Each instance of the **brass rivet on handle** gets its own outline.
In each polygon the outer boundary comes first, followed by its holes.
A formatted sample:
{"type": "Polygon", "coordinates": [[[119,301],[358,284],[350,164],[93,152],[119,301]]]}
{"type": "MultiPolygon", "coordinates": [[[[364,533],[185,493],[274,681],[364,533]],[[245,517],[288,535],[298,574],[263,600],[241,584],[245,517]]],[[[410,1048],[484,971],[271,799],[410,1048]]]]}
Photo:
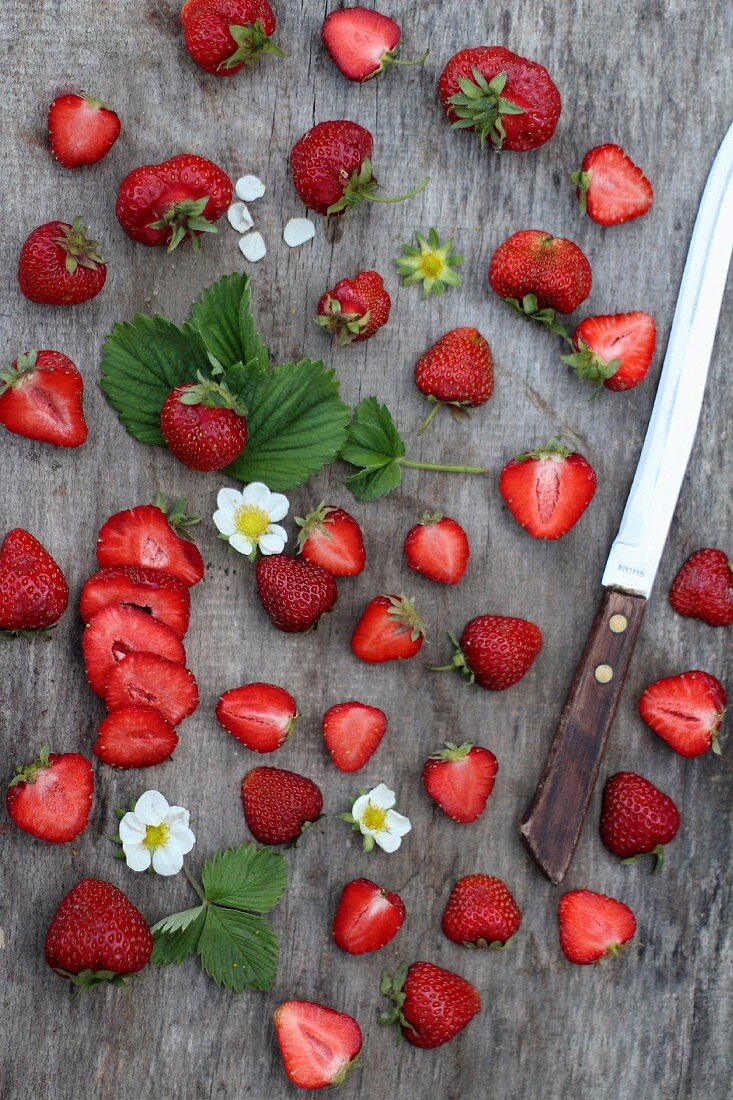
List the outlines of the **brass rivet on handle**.
{"type": "Polygon", "coordinates": [[[608,684],[613,678],[614,673],[611,666],[607,664],[600,664],[595,668],[594,673],[595,679],[602,684],[608,684]]]}
{"type": "Polygon", "coordinates": [[[628,626],[628,621],[626,617],[619,613],[611,616],[608,623],[609,628],[613,633],[618,634],[625,632],[628,626]]]}

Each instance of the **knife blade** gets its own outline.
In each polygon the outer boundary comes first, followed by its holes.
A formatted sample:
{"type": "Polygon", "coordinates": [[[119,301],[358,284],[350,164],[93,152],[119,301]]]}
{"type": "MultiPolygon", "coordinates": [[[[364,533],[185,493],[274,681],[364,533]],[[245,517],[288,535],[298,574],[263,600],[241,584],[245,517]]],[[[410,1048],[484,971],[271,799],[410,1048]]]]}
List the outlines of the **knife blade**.
{"type": "Polygon", "coordinates": [[[560,883],[572,861],[649,596],[653,586],[695,438],[733,246],[733,124],[718,150],[707,180],[693,230],[651,418],[616,539],[612,545],[601,582],[605,590],[574,677],[536,791],[520,825],[520,833],[532,857],[553,883],[560,883]]]}

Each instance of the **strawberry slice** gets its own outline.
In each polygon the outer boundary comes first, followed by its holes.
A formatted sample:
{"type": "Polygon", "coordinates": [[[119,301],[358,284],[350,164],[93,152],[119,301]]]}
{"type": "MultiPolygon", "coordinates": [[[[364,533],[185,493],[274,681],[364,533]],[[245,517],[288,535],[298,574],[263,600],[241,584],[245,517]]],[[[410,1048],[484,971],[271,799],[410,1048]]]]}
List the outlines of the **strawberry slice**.
{"type": "Polygon", "coordinates": [[[156,710],[174,727],[196,710],[199,700],[198,688],[193,674],[180,663],[150,652],[136,651],[129,653],[110,669],[105,681],[104,696],[109,711],[138,707],[148,707],[156,710]]]}
{"type": "Polygon", "coordinates": [[[101,610],[112,605],[130,606],[143,610],[168,626],[182,639],[188,630],[190,610],[190,594],[186,585],[176,578],[160,570],[135,566],[117,566],[100,570],[88,579],[82,589],[80,599],[80,614],[86,624],[101,610]]]}
{"type": "Polygon", "coordinates": [[[333,705],[324,715],[322,721],[322,730],[326,746],[336,767],[343,772],[356,772],[366,764],[378,747],[386,731],[388,722],[386,714],[376,707],[356,701],[333,705]]]}
{"type": "Polygon", "coordinates": [[[113,566],[141,566],[158,569],[170,574],[190,588],[204,577],[204,562],[198,549],[190,540],[186,530],[199,519],[184,515],[185,502],[176,501],[167,512],[161,504],[138,506],[111,516],[100,529],[97,547],[97,559],[102,568],[113,566]]]}
{"type": "Polygon", "coordinates": [[[8,370],[0,372],[0,422],[12,433],[61,447],[77,448],[85,442],[88,432],[83,410],[83,378],[74,363],[62,353],[50,350],[32,351],[17,358],[8,370]]]}
{"type": "Polygon", "coordinates": [[[154,709],[146,707],[129,707],[112,712],[100,724],[93,752],[101,760],[108,765],[126,770],[154,766],[168,759],[176,748],[179,739],[173,726],[154,709]]]}
{"type": "Polygon", "coordinates": [[[652,186],[639,167],[631,160],[620,146],[613,144],[605,144],[593,148],[586,153],[580,171],[571,174],[571,181],[575,186],[578,194],[580,213],[587,213],[592,220],[603,226],[610,226],[629,221],[642,216],[650,209],[653,199],[652,186]]]}
{"type": "Polygon", "coordinates": [[[92,767],[88,760],[76,753],[54,754],[45,745],[34,762],[18,769],[7,790],[6,801],[8,811],[13,821],[19,828],[35,837],[50,843],[59,844],[72,841],[85,829],[90,815],[94,785],[92,767]]]}
{"type": "Polygon", "coordinates": [[[586,318],[575,329],[572,339],[575,352],[561,357],[563,362],[572,367],[578,377],[617,392],[634,388],[645,378],[653,358],[656,344],[656,330],[654,320],[648,313],[639,311],[622,314],[599,315],[586,318]]]}
{"type": "Polygon", "coordinates": [[[289,1001],[280,1005],[274,1013],[275,1030],[285,1072],[290,1082],[302,1089],[313,1090],[341,1083],[361,1050],[363,1033],[354,1017],[311,1002],[301,1001],[289,1001]]]}
{"type": "Polygon", "coordinates": [[[456,521],[437,513],[432,515],[425,513],[421,522],[409,531],[404,542],[404,552],[409,568],[435,582],[451,585],[457,584],[464,575],[470,555],[468,539],[464,530],[456,521]]]}
{"type": "Polygon", "coordinates": [[[295,700],[284,688],[267,683],[255,682],[224,692],[218,701],[216,708],[216,717],[225,730],[251,750],[260,753],[271,753],[283,744],[294,728],[299,716],[295,700]]]}
{"type": "Polygon", "coordinates": [[[363,571],[366,559],[361,526],[345,509],[323,503],[303,518],[296,518],[296,522],[301,529],[298,542],[299,551],[307,562],[318,565],[333,576],[337,577],[358,575],[363,571]]]}
{"type": "Polygon", "coordinates": [[[391,941],[399,931],[405,919],[405,906],[397,893],[389,893],[368,879],[360,878],[347,883],[342,892],[333,920],[333,934],[337,946],[346,953],[357,955],[379,950],[391,941]]]}
{"type": "Polygon", "coordinates": [[[101,102],[82,94],[68,93],[57,97],[51,104],[48,114],[48,132],[53,155],[64,167],[73,168],[96,163],[108,153],[118,138],[121,126],[119,118],[113,110],[101,102]]]}
{"type": "Polygon", "coordinates": [[[557,439],[552,439],[546,446],[520,455],[508,462],[502,470],[499,481],[499,490],[513,517],[533,538],[561,539],[579,520],[595,495],[596,477],[594,469],[581,455],[566,448],[557,439]]]}
{"type": "Polygon", "coordinates": [[[704,754],[712,747],[714,753],[719,754],[718,731],[723,718],[727,699],[726,691],[718,679],[703,671],[693,670],[656,681],[647,687],[638,701],[639,713],[644,722],[676,752],[683,757],[694,757],[704,754]]]}
{"type": "Polygon", "coordinates": [[[88,681],[93,691],[104,696],[106,678],[112,668],[129,653],[139,651],[157,654],[181,665],[185,665],[185,652],[181,641],[169,627],[137,608],[121,606],[112,606],[104,609],[94,616],[85,629],[82,639],[82,647],[88,681]]]}
{"type": "Polygon", "coordinates": [[[621,947],[633,939],[636,932],[636,921],[632,910],[621,902],[602,894],[583,889],[568,892],[560,900],[558,908],[560,943],[564,955],[570,962],[581,965],[597,962],[605,956],[618,954],[621,947]]]}
{"type": "Polygon", "coordinates": [[[322,26],[322,40],[330,56],[340,71],[348,80],[361,83],[379,74],[390,64],[405,66],[421,64],[427,56],[427,50],[419,57],[413,60],[397,60],[394,55],[400,42],[401,32],[399,25],[392,19],[374,10],[359,6],[350,8],[334,10],[327,15],[322,26]]]}
{"type": "Polygon", "coordinates": [[[484,812],[489,797],[493,789],[498,769],[497,759],[491,751],[468,742],[458,746],[451,742],[447,742],[444,749],[438,751],[427,760],[423,769],[423,781],[426,791],[446,815],[460,823],[472,823],[484,812]]]}

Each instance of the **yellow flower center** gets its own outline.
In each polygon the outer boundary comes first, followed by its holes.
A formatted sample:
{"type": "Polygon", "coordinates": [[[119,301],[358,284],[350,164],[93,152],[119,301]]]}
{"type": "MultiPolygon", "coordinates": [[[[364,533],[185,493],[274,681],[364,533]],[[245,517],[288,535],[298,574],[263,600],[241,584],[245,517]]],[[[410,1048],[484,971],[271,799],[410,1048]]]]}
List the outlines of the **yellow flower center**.
{"type": "Polygon", "coordinates": [[[423,277],[435,279],[440,275],[444,267],[444,261],[436,252],[427,252],[422,255],[420,267],[423,277]]]}
{"type": "Polygon", "coordinates": [[[169,828],[164,822],[156,826],[146,825],[146,834],[143,843],[146,848],[152,851],[158,848],[164,847],[167,842],[169,833],[169,828]]]}
{"type": "Polygon", "coordinates": [[[270,524],[270,517],[263,509],[247,504],[242,504],[235,513],[234,520],[237,532],[251,540],[256,540],[265,533],[270,524]]]}
{"type": "Polygon", "coordinates": [[[385,810],[381,808],[368,803],[362,815],[362,822],[367,829],[377,832],[385,830],[387,814],[385,810]]]}

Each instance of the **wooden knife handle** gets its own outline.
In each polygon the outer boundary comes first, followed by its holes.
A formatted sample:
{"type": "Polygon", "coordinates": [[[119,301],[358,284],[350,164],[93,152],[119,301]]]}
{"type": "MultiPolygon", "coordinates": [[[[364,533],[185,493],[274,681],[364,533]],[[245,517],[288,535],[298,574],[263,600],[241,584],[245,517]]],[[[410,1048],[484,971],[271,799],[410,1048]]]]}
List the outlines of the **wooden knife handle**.
{"type": "Polygon", "coordinates": [[[572,860],[597,777],[609,731],[613,722],[647,602],[643,597],[627,594],[615,589],[607,589],[601,601],[567,697],[545,766],[533,798],[520,825],[520,832],[531,855],[554,885],[561,882],[572,860]]]}

